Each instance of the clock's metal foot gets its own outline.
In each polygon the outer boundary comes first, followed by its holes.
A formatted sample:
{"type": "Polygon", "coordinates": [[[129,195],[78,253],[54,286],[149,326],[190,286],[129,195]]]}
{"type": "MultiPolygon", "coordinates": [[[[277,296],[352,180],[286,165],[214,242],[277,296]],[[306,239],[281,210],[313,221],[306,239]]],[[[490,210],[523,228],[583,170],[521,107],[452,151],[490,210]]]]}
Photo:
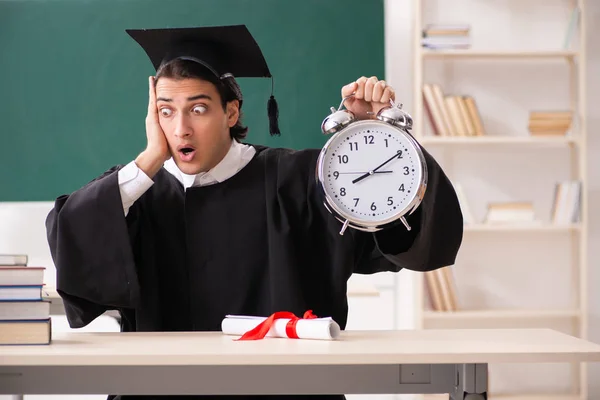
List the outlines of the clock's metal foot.
{"type": "Polygon", "coordinates": [[[411,228],[407,221],[406,221],[405,217],[401,217],[400,219],[407,229],[409,232],[411,229],[411,228]]]}
{"type": "Polygon", "coordinates": [[[341,235],[343,235],[348,226],[349,222],[350,221],[346,220],[343,225],[339,233],[341,235]]]}

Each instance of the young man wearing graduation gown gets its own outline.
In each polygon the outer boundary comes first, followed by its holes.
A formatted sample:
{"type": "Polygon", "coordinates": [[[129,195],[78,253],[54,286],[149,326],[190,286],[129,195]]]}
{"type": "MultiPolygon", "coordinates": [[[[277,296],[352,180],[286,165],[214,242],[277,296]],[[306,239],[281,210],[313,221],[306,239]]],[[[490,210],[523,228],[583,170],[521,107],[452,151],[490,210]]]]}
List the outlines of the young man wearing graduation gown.
{"type": "MultiPolygon", "coordinates": [[[[77,191],[58,198],[46,221],[48,240],[57,271],[57,289],[64,301],[66,314],[71,328],[83,327],[108,310],[118,310],[122,315],[121,331],[218,331],[226,314],[266,316],[286,310],[300,316],[309,309],[319,317],[331,316],[344,329],[347,319],[347,282],[352,273],[367,274],[399,270],[427,271],[453,264],[462,239],[463,220],[453,187],[436,161],[423,148],[428,170],[428,185],[421,205],[407,220],[413,229],[409,232],[402,224],[374,233],[349,229],[340,236],[340,224],[324,207],[315,182],[315,166],[320,149],[292,150],[241,143],[247,131],[241,122],[242,95],[234,77],[271,77],[261,52],[245,27],[233,27],[127,31],[146,51],[158,73],[149,79],[149,101],[146,122],[147,147],[130,164],[114,166],[77,191]]],[[[342,97],[355,93],[345,106],[360,118],[369,118],[395,97],[393,89],[377,78],[361,78],[342,88],[342,97]]],[[[300,136],[311,132],[289,132],[300,136]]]]}

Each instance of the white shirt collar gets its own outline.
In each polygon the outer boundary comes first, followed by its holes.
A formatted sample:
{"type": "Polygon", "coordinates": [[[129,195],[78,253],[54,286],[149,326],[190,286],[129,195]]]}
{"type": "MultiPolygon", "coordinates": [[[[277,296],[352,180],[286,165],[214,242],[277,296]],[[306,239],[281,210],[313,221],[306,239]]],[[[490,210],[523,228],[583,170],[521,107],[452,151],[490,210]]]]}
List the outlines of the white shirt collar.
{"type": "Polygon", "coordinates": [[[192,186],[203,186],[222,182],[230,178],[242,169],[253,157],[256,151],[253,147],[239,142],[233,139],[229,150],[223,159],[214,167],[208,171],[193,175],[183,173],[177,166],[172,158],[166,161],[164,165],[165,169],[177,178],[183,185],[185,189],[192,186]]]}

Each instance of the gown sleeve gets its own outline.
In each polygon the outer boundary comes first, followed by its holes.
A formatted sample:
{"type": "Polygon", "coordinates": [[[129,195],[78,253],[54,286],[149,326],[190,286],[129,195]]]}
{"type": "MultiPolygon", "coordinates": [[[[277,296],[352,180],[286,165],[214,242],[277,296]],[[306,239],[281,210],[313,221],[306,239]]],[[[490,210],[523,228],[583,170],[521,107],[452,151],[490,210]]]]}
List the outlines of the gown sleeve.
{"type": "Polygon", "coordinates": [[[388,271],[396,272],[402,269],[425,272],[454,264],[456,256],[461,245],[463,233],[463,218],[456,193],[450,181],[438,163],[426,150],[422,148],[428,170],[428,183],[424,197],[418,208],[411,214],[405,217],[411,227],[410,231],[402,224],[373,233],[355,232],[355,249],[357,261],[354,272],[364,274],[388,271]]]}
{"type": "Polygon", "coordinates": [[[56,268],[56,288],[64,303],[67,318],[72,328],[84,327],[107,310],[134,308],[139,299],[139,287],[132,246],[135,236],[139,211],[139,202],[133,205],[125,218],[118,182],[118,170],[122,167],[117,165],[72,194],[58,197],[46,220],[47,237],[51,254],[56,268]]]}

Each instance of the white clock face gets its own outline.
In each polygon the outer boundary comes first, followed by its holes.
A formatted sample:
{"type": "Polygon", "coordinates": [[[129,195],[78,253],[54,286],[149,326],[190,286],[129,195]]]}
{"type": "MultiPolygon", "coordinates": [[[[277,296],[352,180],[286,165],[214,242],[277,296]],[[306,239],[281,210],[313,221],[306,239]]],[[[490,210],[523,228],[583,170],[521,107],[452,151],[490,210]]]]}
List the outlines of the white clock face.
{"type": "Polygon", "coordinates": [[[385,223],[398,218],[400,214],[405,212],[418,194],[424,172],[420,155],[414,144],[407,136],[385,123],[375,124],[371,121],[360,121],[352,124],[340,135],[330,140],[322,160],[322,181],[326,192],[334,204],[334,208],[353,219],[370,223],[385,223]]]}

